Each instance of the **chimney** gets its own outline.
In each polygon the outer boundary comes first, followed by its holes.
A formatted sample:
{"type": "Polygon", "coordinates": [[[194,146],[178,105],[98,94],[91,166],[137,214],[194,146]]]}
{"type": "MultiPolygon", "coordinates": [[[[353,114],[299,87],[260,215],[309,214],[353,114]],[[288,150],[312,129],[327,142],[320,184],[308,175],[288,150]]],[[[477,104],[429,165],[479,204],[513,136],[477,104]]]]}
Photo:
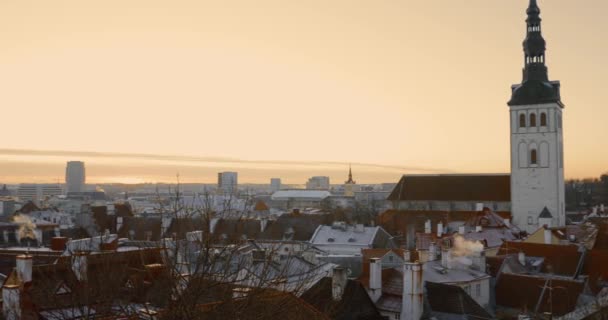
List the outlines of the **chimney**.
{"type": "Polygon", "coordinates": [[[31,255],[25,254],[23,255],[18,255],[16,258],[16,268],[17,274],[22,283],[27,283],[32,281],[32,273],[33,259],[31,255]]]}
{"type": "Polygon", "coordinates": [[[476,232],[482,232],[483,229],[482,226],[476,226],[476,232]]]}
{"type": "Polygon", "coordinates": [[[510,227],[511,226],[510,224],[510,220],[508,218],[504,218],[506,219],[503,219],[503,222],[506,227],[510,227]]]}
{"type": "Polygon", "coordinates": [[[61,235],[60,228],[58,227],[56,228],[54,228],[54,233],[55,237],[60,237],[61,235]]]}
{"type": "Polygon", "coordinates": [[[163,215],[161,218],[161,232],[160,237],[166,236],[165,235],[171,224],[173,219],[169,216],[163,215]]]}
{"type": "MultiPolygon", "coordinates": [[[[125,219],[121,216],[117,216],[116,219],[116,232],[118,233],[122,227],[123,225],[123,219],[125,219]]],[[[165,230],[161,230],[161,232],[163,231],[167,231],[165,230]]],[[[162,225],[162,222],[161,223],[162,225]]]]}
{"type": "Polygon", "coordinates": [[[483,203],[476,203],[475,207],[475,211],[483,211],[484,205],[483,203]]]}
{"type": "Polygon", "coordinates": [[[596,207],[595,205],[592,209],[592,213],[593,215],[597,215],[598,209],[597,205],[596,207]]]}
{"type": "Polygon", "coordinates": [[[3,230],[3,238],[5,243],[8,243],[9,241],[9,231],[7,230],[3,230]]]}
{"type": "Polygon", "coordinates": [[[68,241],[68,238],[64,237],[53,237],[51,240],[51,250],[56,251],[63,251],[66,249],[66,245],[68,241]]]}
{"type": "Polygon", "coordinates": [[[443,248],[442,251],[441,260],[442,258],[441,263],[442,267],[446,269],[451,269],[451,250],[447,248],[443,248]]]}
{"type": "Polygon", "coordinates": [[[425,232],[426,234],[430,234],[431,232],[431,222],[430,220],[426,220],[425,223],[425,232]]]}
{"type": "Polygon", "coordinates": [[[437,225],[437,237],[440,238],[442,237],[443,233],[443,223],[440,221],[437,225]]]}
{"type": "Polygon", "coordinates": [[[370,297],[375,304],[382,295],[382,264],[380,258],[370,258],[370,270],[369,281],[370,297]]]}
{"type": "Polygon", "coordinates": [[[437,246],[435,242],[431,242],[429,246],[428,253],[428,261],[433,261],[437,260],[437,254],[438,254],[437,250],[438,250],[437,246]]]}
{"type": "Polygon", "coordinates": [[[400,320],[418,320],[421,318],[423,309],[423,291],[422,264],[419,262],[415,262],[411,263],[405,263],[403,269],[403,277],[404,275],[403,283],[402,310],[400,320]]]}
{"type": "Polygon", "coordinates": [[[20,287],[16,284],[5,284],[2,289],[2,296],[3,300],[2,305],[3,312],[5,319],[10,320],[20,320],[21,316],[20,287]]]}
{"type": "Polygon", "coordinates": [[[411,260],[411,252],[408,250],[404,250],[404,255],[403,257],[405,262],[410,262],[411,260]]]}
{"type": "Polygon", "coordinates": [[[524,252],[522,251],[521,250],[518,254],[518,260],[521,265],[526,266],[526,256],[524,252]]]}
{"type": "Polygon", "coordinates": [[[552,242],[552,232],[545,224],[544,229],[544,243],[547,244],[551,244],[552,242]]]}
{"type": "Polygon", "coordinates": [[[603,203],[601,204],[600,205],[600,213],[604,214],[605,212],[605,207],[603,203]]]}
{"type": "Polygon", "coordinates": [[[72,261],[72,270],[76,276],[79,281],[83,282],[87,281],[88,267],[87,261],[87,257],[88,253],[83,251],[78,251],[73,253],[71,257],[72,261]]]}
{"type": "Polygon", "coordinates": [[[209,229],[209,231],[212,235],[215,231],[216,226],[219,221],[219,218],[214,217],[210,219],[209,224],[210,222],[209,229]]]}
{"type": "Polygon", "coordinates": [[[266,230],[268,222],[268,219],[266,218],[262,218],[260,221],[260,228],[261,228],[260,232],[264,232],[266,230]]]}
{"type": "Polygon", "coordinates": [[[334,301],[340,301],[342,298],[347,282],[347,277],[346,270],[343,268],[338,266],[334,268],[332,274],[332,297],[334,301]]]}
{"type": "Polygon", "coordinates": [[[464,235],[466,232],[466,228],[463,224],[463,226],[459,226],[459,230],[458,233],[462,235],[464,235]]]}
{"type": "Polygon", "coordinates": [[[471,256],[474,268],[475,269],[485,273],[486,271],[486,258],[485,251],[482,251],[475,253],[472,257],[471,256]]]}

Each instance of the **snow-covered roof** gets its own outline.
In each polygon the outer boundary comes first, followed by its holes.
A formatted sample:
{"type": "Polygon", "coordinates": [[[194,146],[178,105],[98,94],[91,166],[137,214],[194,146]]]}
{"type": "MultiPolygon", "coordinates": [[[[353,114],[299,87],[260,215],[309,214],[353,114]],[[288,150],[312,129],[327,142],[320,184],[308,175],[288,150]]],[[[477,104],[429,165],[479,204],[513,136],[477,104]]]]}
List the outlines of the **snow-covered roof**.
{"type": "Polygon", "coordinates": [[[365,227],[361,225],[355,226],[340,225],[330,226],[320,225],[313,235],[310,242],[315,245],[372,245],[376,235],[380,227],[365,227]]]}
{"type": "Polygon", "coordinates": [[[280,190],[272,194],[271,199],[274,200],[281,200],[291,198],[296,198],[315,199],[322,200],[330,196],[332,194],[328,191],[322,190],[280,190]]]}

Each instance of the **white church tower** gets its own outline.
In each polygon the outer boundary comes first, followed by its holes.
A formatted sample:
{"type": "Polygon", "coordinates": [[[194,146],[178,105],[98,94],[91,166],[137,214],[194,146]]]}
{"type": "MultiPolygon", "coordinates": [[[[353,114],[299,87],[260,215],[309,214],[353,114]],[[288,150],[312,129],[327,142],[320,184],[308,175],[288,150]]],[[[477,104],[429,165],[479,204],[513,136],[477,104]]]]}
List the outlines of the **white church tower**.
{"type": "Polygon", "coordinates": [[[565,205],[562,122],[562,111],[564,107],[560,99],[560,81],[549,81],[545,56],[545,41],[542,37],[540,11],[536,0],[530,0],[527,12],[527,35],[523,43],[525,55],[522,84],[512,85],[512,96],[509,102],[511,129],[511,210],[515,224],[523,230],[531,232],[550,222],[551,226],[565,226],[565,205]]]}

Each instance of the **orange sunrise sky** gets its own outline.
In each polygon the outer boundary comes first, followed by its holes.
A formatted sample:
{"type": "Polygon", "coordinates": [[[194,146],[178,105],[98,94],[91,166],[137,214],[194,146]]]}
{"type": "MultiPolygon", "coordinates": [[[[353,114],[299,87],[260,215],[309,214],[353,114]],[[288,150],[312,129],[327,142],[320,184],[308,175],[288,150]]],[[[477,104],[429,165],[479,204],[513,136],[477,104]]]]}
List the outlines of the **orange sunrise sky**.
{"type": "MultiPolygon", "coordinates": [[[[521,81],[527,0],[305,0],[238,0],[218,1],[196,0],[115,0],[93,1],[71,0],[1,0],[0,5],[0,105],[2,109],[2,142],[0,146],[0,183],[63,181],[66,160],[84,160],[87,168],[87,182],[173,182],[177,172],[185,182],[214,182],[220,170],[239,171],[239,182],[267,183],[271,177],[281,177],[285,183],[304,183],[307,176],[330,175],[334,184],[345,180],[349,162],[359,183],[396,182],[403,173],[430,173],[509,172],[509,117],[507,104],[511,85],[521,81]]],[[[539,0],[550,80],[561,80],[564,109],[565,174],[567,178],[595,177],[608,170],[608,108],[606,104],[608,81],[607,0],[539,0]]]]}

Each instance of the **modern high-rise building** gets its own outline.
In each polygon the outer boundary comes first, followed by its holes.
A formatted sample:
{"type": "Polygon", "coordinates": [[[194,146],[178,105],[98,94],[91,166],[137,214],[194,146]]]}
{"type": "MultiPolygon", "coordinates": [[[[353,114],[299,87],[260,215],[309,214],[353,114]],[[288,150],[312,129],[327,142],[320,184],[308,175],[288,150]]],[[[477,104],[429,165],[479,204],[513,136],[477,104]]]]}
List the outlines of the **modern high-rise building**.
{"type": "Polygon", "coordinates": [[[63,193],[62,189],[59,185],[55,184],[21,184],[18,188],[17,193],[17,197],[22,201],[34,201],[36,204],[48,197],[57,195],[61,195],[63,193]]]}
{"type": "Polygon", "coordinates": [[[512,85],[512,95],[509,102],[511,141],[511,210],[514,224],[530,233],[545,224],[550,224],[555,227],[565,225],[565,196],[563,150],[562,114],[564,106],[560,96],[560,81],[549,81],[545,55],[546,44],[541,32],[540,10],[535,0],[531,0],[527,10],[526,29],[526,37],[523,43],[524,61],[523,78],[521,84],[512,85]]]}
{"type": "Polygon", "coordinates": [[[66,193],[81,192],[85,192],[85,167],[84,162],[78,161],[67,161],[65,181],[66,183],[66,193]]]}
{"type": "Polygon", "coordinates": [[[306,189],[317,190],[329,190],[330,186],[330,181],[328,176],[314,176],[310,178],[309,179],[306,184],[306,189]]]}
{"type": "Polygon", "coordinates": [[[271,178],[270,183],[270,188],[272,192],[275,192],[280,190],[281,188],[281,179],[279,178],[271,178]]]}
{"type": "Polygon", "coordinates": [[[218,191],[226,195],[236,195],[237,191],[238,183],[238,172],[219,172],[218,175],[218,191]]]}

